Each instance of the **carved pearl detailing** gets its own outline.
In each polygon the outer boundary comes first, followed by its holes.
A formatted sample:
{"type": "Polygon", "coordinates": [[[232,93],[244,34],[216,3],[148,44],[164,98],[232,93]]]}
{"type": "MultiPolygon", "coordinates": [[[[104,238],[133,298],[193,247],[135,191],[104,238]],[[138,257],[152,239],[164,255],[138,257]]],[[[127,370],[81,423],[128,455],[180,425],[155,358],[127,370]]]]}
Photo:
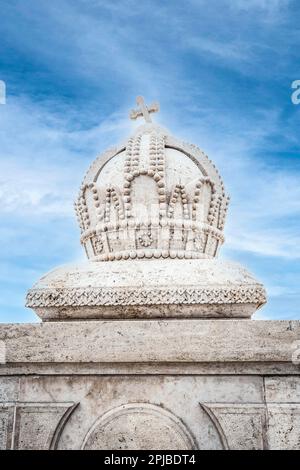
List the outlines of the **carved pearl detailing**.
{"type": "Polygon", "coordinates": [[[75,209],[81,229],[81,243],[85,245],[86,251],[89,258],[103,261],[107,260],[162,257],[177,258],[214,258],[224,240],[222,232],[229,200],[225,194],[223,184],[214,165],[200,150],[193,146],[175,142],[159,128],[150,126],[129,139],[120,157],[120,151],[108,152],[109,158],[105,162],[92,165],[81,187],[75,209]],[[108,178],[102,175],[112,158],[123,159],[123,172],[121,186],[119,177],[108,178]],[[172,155],[167,157],[170,148],[176,150],[178,156],[189,165],[194,164],[194,171],[190,171],[188,179],[185,175],[185,168],[181,169],[172,155]],[[102,241],[102,251],[97,246],[93,237],[100,237],[102,241]],[[146,236],[143,232],[151,234],[146,236]]]}

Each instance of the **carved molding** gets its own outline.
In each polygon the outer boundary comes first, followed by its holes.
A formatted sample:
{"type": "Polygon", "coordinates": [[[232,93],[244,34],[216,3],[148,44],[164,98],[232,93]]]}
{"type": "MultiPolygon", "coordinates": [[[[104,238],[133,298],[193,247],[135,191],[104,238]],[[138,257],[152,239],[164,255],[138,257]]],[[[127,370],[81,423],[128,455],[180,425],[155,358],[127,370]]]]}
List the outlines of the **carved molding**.
{"type": "Polygon", "coordinates": [[[78,406],[80,402],[76,403],[75,403],[68,408],[63,415],[60,420],[53,434],[50,445],[49,449],[52,450],[56,450],[58,446],[59,440],[63,431],[64,428],[71,415],[78,406]]]}
{"type": "Polygon", "coordinates": [[[26,300],[26,306],[31,308],[42,307],[77,306],[126,305],[153,305],[176,304],[251,304],[261,305],[266,302],[266,298],[265,289],[260,284],[245,287],[239,286],[232,288],[224,287],[220,286],[216,288],[174,288],[170,287],[160,288],[134,288],[130,287],[120,288],[81,288],[47,289],[33,289],[29,290],[26,300]]]}

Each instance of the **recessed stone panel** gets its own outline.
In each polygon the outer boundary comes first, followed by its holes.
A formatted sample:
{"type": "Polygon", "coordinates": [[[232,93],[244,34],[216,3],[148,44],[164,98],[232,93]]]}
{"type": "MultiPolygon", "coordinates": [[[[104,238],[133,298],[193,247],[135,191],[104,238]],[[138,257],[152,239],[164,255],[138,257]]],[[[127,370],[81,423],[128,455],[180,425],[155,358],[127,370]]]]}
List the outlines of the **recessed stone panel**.
{"type": "Polygon", "coordinates": [[[195,448],[195,441],[187,428],[178,417],[161,407],[145,403],[137,403],[120,406],[109,411],[99,418],[88,433],[85,439],[82,448],[91,450],[104,449],[125,450],[129,449],[160,450],[190,450],[195,448]]]}

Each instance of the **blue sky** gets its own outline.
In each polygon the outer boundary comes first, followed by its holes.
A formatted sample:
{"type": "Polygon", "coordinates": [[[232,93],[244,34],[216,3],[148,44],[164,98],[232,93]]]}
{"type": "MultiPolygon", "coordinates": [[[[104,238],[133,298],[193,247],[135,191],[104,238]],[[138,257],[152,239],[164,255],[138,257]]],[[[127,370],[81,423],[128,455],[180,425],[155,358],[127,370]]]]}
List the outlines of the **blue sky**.
{"type": "Polygon", "coordinates": [[[0,260],[0,322],[38,321],[36,315],[24,306],[25,291],[43,274],[58,264],[84,259],[73,209],[73,202],[88,164],[106,148],[121,141],[131,132],[134,125],[127,118],[129,109],[134,106],[136,95],[143,94],[148,101],[160,100],[161,112],[155,118],[178,137],[196,144],[212,158],[220,170],[231,198],[225,231],[226,241],[219,256],[241,262],[265,284],[269,299],[267,306],[260,310],[257,318],[300,319],[300,107],[291,103],[291,82],[300,78],[300,2],[291,0],[204,0],[166,1],[36,0],[0,0],[1,14],[0,35],[0,79],[7,83],[7,103],[0,106],[0,260]]]}

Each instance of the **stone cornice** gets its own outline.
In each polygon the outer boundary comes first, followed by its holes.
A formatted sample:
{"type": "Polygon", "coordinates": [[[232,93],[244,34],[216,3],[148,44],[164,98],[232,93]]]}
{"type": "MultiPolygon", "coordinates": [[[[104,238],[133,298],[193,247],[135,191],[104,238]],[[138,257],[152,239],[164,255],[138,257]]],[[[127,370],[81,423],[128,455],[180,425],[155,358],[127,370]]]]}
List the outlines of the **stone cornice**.
{"type": "Polygon", "coordinates": [[[30,308],[71,306],[76,307],[84,306],[147,305],[190,304],[245,304],[250,303],[259,306],[266,302],[266,295],[264,287],[259,284],[253,285],[232,287],[220,286],[214,288],[200,287],[178,288],[166,287],[136,288],[132,287],[120,288],[79,288],[33,289],[29,290],[27,297],[26,306],[30,308]]]}
{"type": "Polygon", "coordinates": [[[196,319],[192,320],[175,320],[124,320],[48,322],[37,324],[17,324],[11,325],[1,324],[0,329],[0,340],[4,342],[6,350],[6,364],[0,365],[0,370],[10,364],[26,364],[30,363],[55,364],[88,363],[194,363],[242,363],[286,363],[299,368],[298,356],[294,353],[299,346],[300,330],[300,321],[211,320],[196,319]]]}

